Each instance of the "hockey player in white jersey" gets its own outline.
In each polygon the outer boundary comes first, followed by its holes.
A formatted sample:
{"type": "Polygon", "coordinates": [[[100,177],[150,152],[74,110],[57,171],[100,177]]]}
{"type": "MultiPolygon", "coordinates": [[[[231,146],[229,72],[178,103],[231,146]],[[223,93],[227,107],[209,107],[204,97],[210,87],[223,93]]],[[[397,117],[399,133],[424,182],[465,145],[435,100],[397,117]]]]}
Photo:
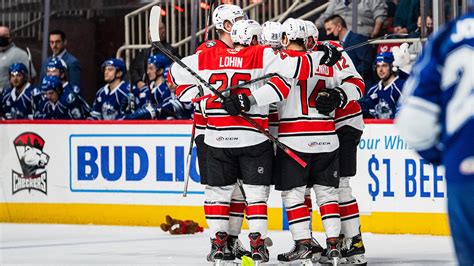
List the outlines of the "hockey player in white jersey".
{"type": "MultiPolygon", "coordinates": [[[[357,146],[360,140],[364,126],[361,109],[357,101],[352,100],[348,102],[344,108],[337,108],[335,112],[335,119],[336,131],[339,141],[339,170],[340,178],[339,187],[337,188],[339,207],[341,218],[341,236],[344,236],[341,247],[342,263],[363,264],[367,262],[364,256],[365,251],[360,230],[360,220],[358,207],[358,203],[353,195],[350,185],[350,178],[356,174],[357,146]]],[[[356,71],[354,64],[345,52],[340,61],[332,68],[342,72],[347,72],[347,77],[341,81],[357,88],[363,96],[365,85],[359,75],[355,75],[356,71]]],[[[306,44],[308,50],[318,50],[318,45],[322,43],[318,41],[319,33],[313,22],[305,21],[307,28],[308,40],[306,44]]],[[[305,204],[311,209],[312,205],[310,191],[306,192],[305,204]]],[[[322,253],[321,262],[327,262],[326,250],[322,253]]],[[[323,74],[319,79],[329,79],[332,77],[325,77],[323,74]]],[[[338,43],[330,41],[331,44],[340,47],[338,43]]]]}
{"type": "MultiPolygon", "coordinates": [[[[211,232],[212,249],[210,254],[214,259],[223,258],[222,254],[228,235],[228,218],[229,212],[228,203],[237,177],[242,176],[247,198],[247,215],[249,222],[252,256],[255,261],[268,261],[268,252],[263,243],[267,233],[266,208],[271,172],[272,146],[261,133],[242,118],[229,116],[234,112],[233,108],[236,98],[232,97],[227,98],[222,107],[216,95],[207,100],[206,106],[208,118],[205,140],[209,146],[208,153],[208,180],[209,184],[206,188],[206,201],[205,212],[211,232]]],[[[235,42],[241,45],[238,49],[215,49],[185,58],[183,62],[193,69],[199,69],[199,74],[211,83],[218,86],[218,90],[222,90],[229,86],[270,73],[277,73],[290,78],[294,77],[305,79],[310,75],[310,62],[328,61],[335,62],[338,58],[331,57],[327,54],[321,53],[292,58],[280,53],[276,53],[270,48],[258,46],[243,47],[257,42],[261,29],[257,22],[251,21],[239,21],[234,24],[232,32],[232,37],[235,42]]],[[[266,129],[268,122],[268,106],[261,107],[255,106],[246,113],[266,129]]],[[[184,70],[175,64],[170,68],[170,78],[176,84],[190,84],[194,79],[191,75],[183,75],[184,70]]],[[[273,90],[273,94],[283,99],[288,92],[289,86],[283,82],[276,81],[270,85],[273,90]]],[[[243,95],[248,94],[259,86],[254,84],[248,88],[235,90],[232,95],[243,95]]],[[[191,88],[181,94],[182,100],[193,97],[198,93],[191,88]]]]}
{"type": "MultiPolygon", "coordinates": [[[[292,87],[286,100],[278,103],[279,123],[279,140],[294,150],[309,165],[305,170],[278,150],[274,170],[276,189],[283,191],[282,195],[287,211],[291,231],[295,241],[295,246],[291,251],[278,256],[279,261],[312,260],[312,249],[310,229],[310,217],[308,209],[304,203],[305,188],[309,183],[316,192],[318,202],[323,218],[323,223],[328,237],[327,242],[331,250],[330,254],[335,257],[339,256],[337,248],[339,240],[340,226],[339,214],[336,191],[334,187],[338,185],[338,142],[333,118],[335,107],[343,107],[349,100],[358,99],[361,95],[358,88],[342,81],[358,73],[346,73],[323,66],[314,65],[316,76],[307,80],[292,81],[292,87]],[[331,77],[326,80],[318,76],[331,77]]],[[[300,56],[305,53],[306,30],[304,22],[300,20],[288,19],[283,25],[285,53],[292,57],[300,56]]],[[[260,107],[278,99],[267,96],[269,88],[265,86],[254,92],[250,98],[250,102],[255,101],[260,107]]]]}
{"type": "Polygon", "coordinates": [[[447,187],[448,209],[450,228],[459,265],[464,266],[474,266],[474,143],[473,139],[474,129],[474,66],[472,61],[474,57],[474,0],[469,0],[470,8],[468,13],[442,27],[425,45],[424,49],[405,84],[403,92],[404,96],[396,122],[401,136],[426,160],[436,165],[441,164],[445,166],[445,174],[447,187]]]}

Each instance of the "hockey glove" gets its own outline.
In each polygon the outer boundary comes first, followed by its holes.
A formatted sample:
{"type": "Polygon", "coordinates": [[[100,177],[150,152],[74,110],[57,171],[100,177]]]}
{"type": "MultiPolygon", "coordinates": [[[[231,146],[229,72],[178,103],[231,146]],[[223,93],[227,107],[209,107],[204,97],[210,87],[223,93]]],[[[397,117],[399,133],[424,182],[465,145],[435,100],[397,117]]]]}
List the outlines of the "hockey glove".
{"type": "Polygon", "coordinates": [[[161,109],[157,107],[159,106],[147,104],[149,105],[144,106],[141,108],[130,114],[128,114],[123,118],[126,120],[151,120],[157,118],[160,114],[161,109]]]}
{"type": "Polygon", "coordinates": [[[335,46],[330,44],[331,43],[324,43],[317,46],[317,50],[320,51],[324,52],[324,56],[321,58],[320,63],[331,67],[332,66],[336,64],[339,60],[341,58],[342,54],[335,46]]]}
{"type": "Polygon", "coordinates": [[[319,92],[316,98],[316,108],[320,114],[328,115],[337,108],[345,106],[347,102],[347,99],[345,94],[340,88],[336,87],[337,88],[329,89],[324,89],[319,92]]]}
{"type": "Polygon", "coordinates": [[[222,104],[222,108],[226,110],[230,116],[236,116],[243,112],[249,111],[250,109],[251,104],[249,98],[244,94],[238,94],[236,95],[230,95],[229,97],[225,97],[225,98],[222,104]]]}

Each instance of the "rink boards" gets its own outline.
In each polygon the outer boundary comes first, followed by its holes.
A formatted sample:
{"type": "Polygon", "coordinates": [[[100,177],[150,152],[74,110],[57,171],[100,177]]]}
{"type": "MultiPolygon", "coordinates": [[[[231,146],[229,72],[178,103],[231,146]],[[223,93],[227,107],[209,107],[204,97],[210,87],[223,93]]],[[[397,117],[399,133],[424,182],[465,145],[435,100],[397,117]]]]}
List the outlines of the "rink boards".
{"type": "MultiPolygon", "coordinates": [[[[194,151],[191,161],[190,179],[187,197],[182,197],[185,164],[189,146],[191,122],[108,122],[86,121],[81,122],[53,121],[44,122],[30,121],[13,122],[1,122],[0,148],[2,152],[0,159],[0,222],[141,225],[155,226],[161,224],[167,214],[180,219],[192,219],[205,226],[202,204],[204,200],[203,188],[199,183],[200,178],[194,151]]],[[[383,233],[448,235],[449,231],[446,210],[446,192],[443,168],[434,167],[418,157],[398,134],[391,121],[368,121],[358,150],[358,174],[351,182],[354,193],[358,199],[361,216],[362,230],[366,232],[383,233]]],[[[280,193],[272,190],[269,201],[269,228],[277,230],[287,229],[286,216],[282,209],[280,193]]],[[[322,230],[319,215],[315,212],[313,226],[315,230],[322,230]]]]}

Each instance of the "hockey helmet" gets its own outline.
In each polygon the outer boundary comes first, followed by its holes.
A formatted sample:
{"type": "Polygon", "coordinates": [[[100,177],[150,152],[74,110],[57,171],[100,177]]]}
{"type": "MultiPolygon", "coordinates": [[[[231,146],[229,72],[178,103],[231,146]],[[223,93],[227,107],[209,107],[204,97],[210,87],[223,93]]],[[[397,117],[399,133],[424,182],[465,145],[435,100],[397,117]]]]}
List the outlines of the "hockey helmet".
{"type": "Polygon", "coordinates": [[[41,86],[41,90],[44,92],[46,92],[52,90],[58,91],[56,90],[62,89],[62,83],[59,77],[55,76],[45,76],[42,81],[41,86]]]}
{"type": "Polygon", "coordinates": [[[106,66],[113,66],[116,70],[117,71],[122,71],[123,75],[127,74],[126,73],[126,68],[124,63],[121,59],[113,58],[112,58],[105,60],[101,67],[102,71],[104,71],[106,66]]]}
{"type": "Polygon", "coordinates": [[[268,45],[272,47],[273,48],[277,49],[281,47],[282,30],[282,26],[280,22],[276,22],[266,21],[262,26],[261,43],[264,45],[268,45]]]}
{"type": "Polygon", "coordinates": [[[299,39],[306,41],[306,35],[307,37],[306,29],[306,25],[304,21],[300,19],[288,18],[282,25],[282,32],[289,38],[287,39],[291,41],[299,39]]]}
{"type": "Polygon", "coordinates": [[[150,56],[147,61],[148,64],[153,64],[158,69],[163,68],[167,68],[171,63],[171,61],[165,56],[161,54],[156,54],[150,56]]]}
{"type": "Polygon", "coordinates": [[[11,75],[13,73],[20,73],[24,76],[26,76],[28,74],[28,70],[26,66],[22,63],[13,63],[9,68],[9,74],[11,75]]]}
{"type": "Polygon", "coordinates": [[[224,21],[228,21],[234,25],[238,18],[246,19],[246,16],[242,8],[236,5],[228,4],[222,4],[224,5],[220,5],[213,11],[212,20],[217,30],[225,30],[224,27],[224,21]]]}
{"type": "Polygon", "coordinates": [[[257,41],[260,42],[261,32],[262,34],[262,29],[261,25],[257,22],[253,20],[240,20],[235,23],[232,30],[231,34],[231,38],[234,43],[238,43],[242,45],[250,45],[254,36],[258,37],[257,38],[257,41]]]}
{"type": "Polygon", "coordinates": [[[315,42],[318,40],[319,36],[319,32],[316,26],[313,22],[306,20],[304,22],[306,26],[306,34],[307,38],[312,37],[315,42]]]}
{"type": "Polygon", "coordinates": [[[392,52],[380,52],[382,53],[378,53],[376,57],[376,64],[379,63],[384,62],[390,64],[392,64],[394,60],[394,57],[392,52]]]}
{"type": "Polygon", "coordinates": [[[47,69],[51,69],[50,68],[54,69],[58,69],[60,72],[61,73],[65,73],[67,69],[67,65],[64,60],[63,60],[59,58],[52,58],[48,61],[47,65],[47,69]]]}

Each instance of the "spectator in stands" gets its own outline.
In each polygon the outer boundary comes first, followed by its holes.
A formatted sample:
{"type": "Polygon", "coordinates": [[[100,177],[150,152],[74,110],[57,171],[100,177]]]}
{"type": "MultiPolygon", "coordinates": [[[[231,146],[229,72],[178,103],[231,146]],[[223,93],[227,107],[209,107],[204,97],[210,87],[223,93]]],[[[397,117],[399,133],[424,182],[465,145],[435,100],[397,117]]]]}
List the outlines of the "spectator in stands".
{"type": "Polygon", "coordinates": [[[401,96],[402,88],[406,80],[401,78],[394,72],[393,65],[394,57],[391,52],[382,52],[377,55],[376,60],[376,73],[380,80],[377,84],[370,88],[367,93],[367,102],[368,116],[366,113],[365,117],[371,117],[381,119],[393,119],[398,111],[398,101],[401,96]]]}
{"type": "Polygon", "coordinates": [[[49,33],[49,39],[50,47],[52,52],[52,56],[48,58],[42,63],[41,74],[41,81],[46,75],[48,62],[53,58],[57,58],[61,59],[66,63],[67,67],[67,75],[70,82],[80,87],[81,83],[81,69],[79,60],[66,50],[67,42],[66,35],[64,31],[58,30],[54,30],[49,33]]]}
{"type": "Polygon", "coordinates": [[[33,119],[34,111],[34,99],[40,92],[28,82],[28,71],[26,66],[21,63],[14,63],[9,68],[9,72],[11,88],[5,88],[0,98],[0,116],[2,116],[6,119],[33,119]]]}
{"type": "Polygon", "coordinates": [[[410,33],[414,32],[417,28],[417,19],[420,14],[420,0],[400,0],[395,13],[394,26],[394,33],[410,33]]]}
{"type": "MultiPolygon", "coordinates": [[[[383,23],[387,15],[387,5],[385,1],[377,0],[358,0],[357,33],[370,38],[376,37],[380,35],[383,23]]],[[[315,23],[318,28],[323,28],[325,21],[330,17],[337,14],[343,17],[346,21],[347,29],[352,30],[352,0],[331,0],[327,8],[316,21],[315,23]]]]}
{"type": "MultiPolygon", "coordinates": [[[[138,53],[130,66],[130,82],[134,85],[139,89],[143,88],[149,81],[146,72],[147,72],[148,58],[153,55],[158,54],[162,54],[158,49],[154,47],[150,47],[142,50],[138,53]]],[[[169,50],[174,54],[179,57],[178,52],[175,48],[173,48],[170,44],[166,42],[166,27],[164,23],[160,21],[160,26],[159,31],[161,43],[169,50]]]]}
{"type": "MultiPolygon", "coordinates": [[[[340,41],[343,48],[347,48],[354,45],[364,42],[368,40],[368,38],[359,34],[353,32],[347,29],[347,26],[345,21],[341,16],[337,15],[333,15],[329,17],[324,21],[325,32],[329,36],[333,36],[332,38],[340,41]]],[[[366,45],[359,48],[348,51],[347,52],[349,56],[353,62],[356,68],[359,73],[363,77],[366,84],[370,84],[372,79],[372,74],[373,50],[371,45],[366,45]]]]}
{"type": "Polygon", "coordinates": [[[29,62],[28,56],[26,52],[15,45],[9,28],[5,26],[0,26],[0,94],[2,90],[8,88],[10,85],[10,81],[9,68],[12,64],[17,63],[21,63],[28,67],[29,73],[31,73],[31,78],[35,78],[36,74],[35,70],[31,62],[29,62]]]}

